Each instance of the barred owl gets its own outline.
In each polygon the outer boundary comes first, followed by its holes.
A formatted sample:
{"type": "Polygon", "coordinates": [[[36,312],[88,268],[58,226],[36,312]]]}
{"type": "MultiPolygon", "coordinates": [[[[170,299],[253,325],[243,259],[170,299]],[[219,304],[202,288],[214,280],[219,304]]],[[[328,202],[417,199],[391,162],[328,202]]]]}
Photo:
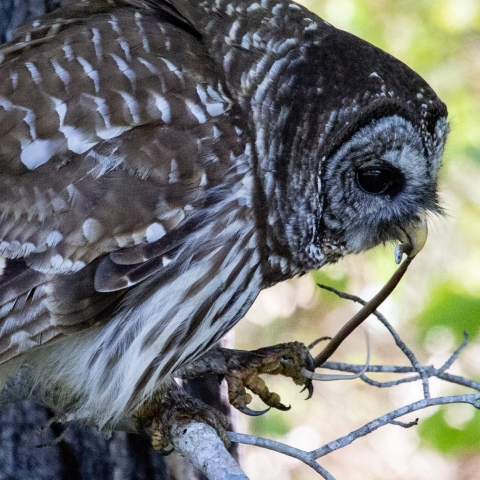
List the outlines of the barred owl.
{"type": "Polygon", "coordinates": [[[427,211],[437,211],[437,174],[448,129],[446,108],[426,82],[400,61],[354,36],[337,29],[290,0],[90,0],[76,3],[23,26],[0,52],[0,383],[26,362],[33,368],[40,387],[59,391],[66,404],[75,404],[77,415],[104,425],[135,409],[180,368],[198,359],[239,321],[263,288],[401,236],[401,232],[417,228],[427,211]]]}

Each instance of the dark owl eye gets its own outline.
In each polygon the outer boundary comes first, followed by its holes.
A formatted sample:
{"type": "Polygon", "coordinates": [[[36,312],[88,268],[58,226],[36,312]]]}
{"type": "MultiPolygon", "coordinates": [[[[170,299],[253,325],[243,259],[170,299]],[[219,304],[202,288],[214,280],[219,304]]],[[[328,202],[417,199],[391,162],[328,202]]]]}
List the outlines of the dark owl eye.
{"type": "Polygon", "coordinates": [[[357,183],[364,192],[378,195],[386,192],[392,184],[393,176],[392,172],[388,169],[376,168],[365,168],[367,169],[358,170],[356,177],[357,183]]]}

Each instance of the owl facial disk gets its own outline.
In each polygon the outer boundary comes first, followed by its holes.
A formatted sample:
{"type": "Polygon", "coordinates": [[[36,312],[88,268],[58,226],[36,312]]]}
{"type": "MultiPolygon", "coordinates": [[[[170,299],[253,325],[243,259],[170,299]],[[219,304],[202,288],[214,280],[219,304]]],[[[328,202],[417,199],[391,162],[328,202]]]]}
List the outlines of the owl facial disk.
{"type": "Polygon", "coordinates": [[[435,148],[428,145],[420,129],[415,128],[408,120],[396,115],[373,121],[353,135],[328,161],[323,173],[322,184],[326,193],[322,222],[325,244],[331,244],[333,239],[337,239],[343,253],[360,252],[385,242],[399,240],[405,244],[412,243],[411,251],[399,251],[410,255],[418,253],[426,239],[426,227],[425,216],[427,211],[439,212],[437,197],[437,174],[447,130],[444,119],[439,120],[442,128],[437,128],[435,148]]]}

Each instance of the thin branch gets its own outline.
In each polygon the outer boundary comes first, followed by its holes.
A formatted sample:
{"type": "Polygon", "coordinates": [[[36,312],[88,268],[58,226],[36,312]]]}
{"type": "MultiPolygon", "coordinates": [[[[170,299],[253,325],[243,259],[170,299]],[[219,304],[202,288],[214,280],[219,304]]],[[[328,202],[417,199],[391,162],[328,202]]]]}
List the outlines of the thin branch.
{"type": "MultiPolygon", "coordinates": [[[[366,372],[373,373],[416,373],[415,367],[405,366],[381,365],[368,365],[366,372]]],[[[346,363],[344,362],[332,362],[330,361],[323,364],[322,368],[333,370],[343,371],[347,372],[356,373],[363,370],[364,365],[346,363]]]]}
{"type": "Polygon", "coordinates": [[[463,386],[471,388],[480,392],[480,383],[472,380],[466,379],[465,378],[460,376],[447,373],[442,373],[438,375],[439,379],[443,380],[463,386]]]}
{"type": "Polygon", "coordinates": [[[390,424],[395,419],[409,413],[433,406],[456,403],[466,403],[471,405],[480,410],[480,394],[470,394],[468,395],[458,395],[424,399],[400,408],[382,416],[366,424],[362,427],[311,452],[317,459],[322,457],[334,451],[344,447],[385,425],[390,424]]]}
{"type": "Polygon", "coordinates": [[[411,377],[407,377],[397,380],[385,382],[380,382],[373,380],[365,375],[361,375],[360,379],[369,385],[379,388],[389,388],[400,385],[400,384],[409,383],[415,382],[421,379],[418,375],[411,377]]]}
{"type": "Polygon", "coordinates": [[[311,467],[325,479],[329,480],[334,479],[325,469],[318,464],[315,460],[324,456],[336,450],[340,449],[369,434],[381,427],[389,424],[401,426],[403,428],[410,428],[418,424],[418,419],[412,422],[401,422],[394,419],[413,412],[433,406],[457,403],[466,403],[472,405],[475,409],[480,409],[480,394],[465,395],[447,396],[435,398],[424,399],[398,409],[379,417],[347,435],[326,444],[318,449],[308,452],[287,445],[280,442],[255,436],[229,432],[229,436],[233,442],[258,446],[290,456],[299,460],[311,467]]]}
{"type": "MultiPolygon", "coordinates": [[[[462,343],[449,358],[440,368],[436,368],[432,365],[421,365],[421,368],[428,378],[435,377],[442,380],[470,388],[480,392],[480,383],[457,375],[446,373],[446,370],[451,367],[468,344],[469,338],[468,333],[464,331],[464,339],[462,343]]],[[[339,362],[327,362],[321,367],[326,369],[354,373],[358,373],[364,371],[371,373],[393,373],[397,374],[418,373],[418,369],[414,367],[383,365],[370,365],[365,369],[365,365],[358,365],[339,362]]],[[[365,374],[360,377],[364,382],[370,385],[382,388],[386,388],[419,380],[420,376],[409,377],[394,381],[388,382],[377,382],[369,378],[365,374]]]]}
{"type": "Polygon", "coordinates": [[[317,463],[311,452],[307,452],[285,444],[280,442],[260,437],[233,432],[229,432],[229,436],[232,441],[233,442],[257,446],[277,452],[298,459],[309,466],[322,476],[325,480],[335,480],[333,476],[317,463]]]}
{"type": "Polygon", "coordinates": [[[407,422],[407,423],[399,421],[393,420],[389,422],[390,424],[399,426],[406,429],[419,425],[418,424],[419,419],[418,418],[411,422],[407,422]]]}
{"type": "Polygon", "coordinates": [[[445,363],[438,371],[439,373],[443,373],[450,368],[453,364],[458,358],[461,353],[466,347],[468,345],[469,339],[469,335],[467,331],[464,331],[464,339],[462,343],[457,349],[450,357],[445,363]]]}
{"type": "MultiPolygon", "coordinates": [[[[392,336],[397,346],[402,352],[407,357],[417,373],[418,373],[422,380],[422,385],[424,394],[424,398],[430,398],[430,394],[428,380],[428,376],[420,363],[414,354],[411,349],[409,349],[385,317],[378,311],[376,310],[371,312],[387,329],[392,336]]],[[[321,284],[316,284],[321,288],[334,293],[341,298],[350,300],[364,306],[368,303],[357,296],[338,291],[337,289],[321,284]]]]}

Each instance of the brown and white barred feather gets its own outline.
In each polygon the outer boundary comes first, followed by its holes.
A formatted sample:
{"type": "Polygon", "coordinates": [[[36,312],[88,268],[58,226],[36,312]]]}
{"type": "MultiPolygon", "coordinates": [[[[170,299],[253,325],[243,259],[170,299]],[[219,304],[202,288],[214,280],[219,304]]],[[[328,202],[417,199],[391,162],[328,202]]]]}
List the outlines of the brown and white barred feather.
{"type": "Polygon", "coordinates": [[[47,393],[52,388],[78,415],[103,426],[134,410],[158,385],[169,383],[176,369],[200,356],[240,319],[263,287],[398,237],[398,232],[428,210],[436,210],[436,176],[447,131],[446,108],[425,81],[399,61],[354,36],[338,30],[289,0],[85,0],[21,27],[13,41],[0,49],[0,254],[3,260],[0,281],[0,383],[24,361],[36,369],[37,383],[47,393]],[[382,161],[398,174],[398,190],[391,195],[369,195],[353,181],[359,165],[382,161]]]}
{"type": "Polygon", "coordinates": [[[6,362],[19,356],[39,369],[39,382],[46,390],[60,382],[67,398],[72,395],[82,400],[82,413],[102,424],[120,416],[129,404],[135,406],[154,388],[158,378],[167,377],[176,367],[199,356],[239,319],[260,290],[259,257],[252,210],[252,174],[248,152],[250,146],[241,121],[232,111],[232,104],[192,27],[180,25],[167,10],[164,18],[148,9],[128,8],[128,2],[95,1],[87,5],[60,11],[24,27],[12,42],[0,50],[0,213],[0,251],[6,261],[0,283],[0,362],[6,362]],[[144,244],[148,247],[131,252],[141,257],[117,265],[107,253],[144,244]]]}

